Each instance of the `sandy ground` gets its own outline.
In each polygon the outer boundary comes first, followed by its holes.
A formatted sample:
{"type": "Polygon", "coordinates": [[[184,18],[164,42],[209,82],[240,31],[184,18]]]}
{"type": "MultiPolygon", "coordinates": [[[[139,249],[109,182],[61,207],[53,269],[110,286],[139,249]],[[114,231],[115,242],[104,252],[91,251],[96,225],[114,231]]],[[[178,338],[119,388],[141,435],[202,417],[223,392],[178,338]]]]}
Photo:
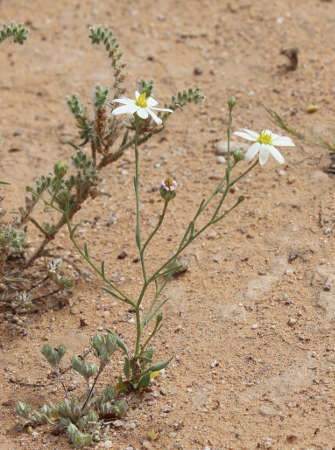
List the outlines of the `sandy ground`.
{"type": "MultiPolygon", "coordinates": [[[[225,170],[215,152],[215,143],[226,139],[227,114],[226,99],[234,94],[238,100],[234,113],[234,130],[244,127],[259,130],[269,127],[277,132],[263,106],[274,109],[305,134],[333,132],[335,81],[335,4],[331,1],[172,0],[104,1],[0,0],[1,24],[14,20],[28,25],[31,30],[29,41],[22,47],[1,43],[0,117],[2,178],[13,184],[2,190],[3,206],[10,212],[24,203],[24,185],[50,170],[55,161],[71,157],[70,147],[63,142],[76,135],[75,125],[65,103],[65,96],[76,92],[88,99],[96,82],[111,84],[111,70],[101,48],[92,48],[87,36],[89,24],[109,25],[119,39],[129,73],[126,92],[131,97],[137,80],[142,77],[155,79],[155,97],[162,102],[184,87],[197,86],[208,96],[204,105],[188,107],[171,117],[163,141],[159,135],[141,148],[142,222],[149,233],[162,205],[157,193],[149,192],[168,172],[178,181],[178,194],[162,231],[150,251],[150,268],[161,262],[202,200],[225,170]],[[296,71],[287,71],[281,66],[288,62],[279,49],[298,47],[299,63],[296,71]],[[317,104],[318,112],[307,115],[306,108],[309,103],[317,104]]],[[[273,159],[238,185],[228,204],[241,194],[247,200],[223,222],[197,240],[187,251],[191,269],[183,276],[171,282],[167,290],[171,300],[164,309],[164,328],[155,343],[160,361],[174,354],[175,359],[149,392],[142,395],[119,428],[112,427],[110,438],[113,449],[147,448],[160,449],[335,449],[334,386],[335,356],[335,333],[334,180],[322,171],[331,164],[327,150],[298,142],[295,149],[282,149],[287,163],[281,168],[273,159]],[[146,442],[151,431],[159,433],[156,442],[146,442]]],[[[100,281],[93,276],[79,279],[69,306],[26,318],[24,336],[4,320],[0,326],[1,340],[0,379],[0,450],[71,448],[64,436],[51,436],[47,427],[38,428],[36,434],[19,433],[14,409],[19,399],[40,407],[48,398],[55,402],[62,394],[56,383],[46,377],[48,368],[39,351],[44,344],[66,343],[70,353],[81,352],[99,327],[110,327],[132,341],[131,314],[100,290],[100,281]],[[80,328],[80,319],[84,319],[88,326],[80,328]],[[30,385],[43,383],[43,388],[30,385]]],[[[96,198],[76,217],[95,259],[105,258],[107,270],[129,292],[137,291],[140,278],[134,235],[133,153],[129,150],[122,160],[104,171],[104,189],[113,196],[96,198]],[[125,260],[116,259],[122,250],[128,252],[125,260]]],[[[66,254],[76,254],[63,232],[53,244],[66,254]]],[[[119,354],[101,382],[113,382],[120,371],[119,354]]],[[[68,375],[67,382],[77,383],[77,379],[68,375]]]]}

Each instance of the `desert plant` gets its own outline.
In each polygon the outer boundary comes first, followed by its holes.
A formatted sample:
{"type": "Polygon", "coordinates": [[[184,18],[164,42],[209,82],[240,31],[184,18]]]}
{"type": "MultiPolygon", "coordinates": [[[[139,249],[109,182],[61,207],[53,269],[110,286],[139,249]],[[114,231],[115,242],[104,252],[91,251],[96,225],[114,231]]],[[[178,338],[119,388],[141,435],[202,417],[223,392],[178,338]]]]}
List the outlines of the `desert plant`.
{"type": "MultiPolygon", "coordinates": [[[[31,223],[42,235],[41,240],[34,245],[34,250],[23,262],[25,271],[19,278],[17,266],[5,268],[6,258],[9,254],[8,247],[1,253],[3,260],[4,279],[12,281],[6,295],[2,298],[3,307],[12,310],[14,305],[17,309],[17,291],[31,290],[28,273],[32,265],[41,257],[54,258],[49,246],[66,222],[71,221],[87,200],[100,194],[99,187],[102,169],[118,160],[135,141],[135,123],[126,124],[112,114],[115,107],[114,100],[125,92],[122,84],[125,79],[124,71],[125,67],[117,40],[108,29],[97,26],[90,28],[89,38],[93,44],[99,44],[103,46],[111,63],[114,81],[113,85],[108,87],[96,85],[93,92],[93,112],[89,111],[77,94],[67,97],[67,104],[76,122],[78,129],[78,143],[67,142],[74,152],[69,165],[61,161],[55,164],[51,173],[38,177],[34,185],[26,187],[25,205],[19,208],[17,220],[13,226],[21,237],[31,223]],[[46,220],[40,219],[40,214],[34,214],[39,205],[44,206],[46,199],[56,212],[53,216],[48,209],[46,220]],[[22,285],[22,279],[26,280],[27,287],[22,285]]],[[[169,109],[174,110],[182,108],[188,103],[199,103],[205,98],[198,89],[189,89],[174,95],[169,103],[169,109]]],[[[137,136],[137,145],[142,144],[163,130],[168,116],[165,111],[161,114],[160,127],[150,120],[143,122],[137,136]]],[[[3,29],[4,36],[12,35],[17,39],[26,37],[25,28],[13,25],[3,29]]],[[[140,93],[153,91],[153,82],[140,80],[138,88],[140,93]]],[[[57,292],[53,288],[49,294],[57,292]]],[[[48,276],[44,281],[51,280],[48,276]]]]}
{"type": "Polygon", "coordinates": [[[104,438],[108,429],[107,421],[124,416],[128,408],[126,401],[114,387],[109,385],[99,394],[95,389],[97,380],[110,360],[117,347],[116,339],[109,335],[96,334],[91,340],[90,349],[98,360],[99,364],[85,362],[83,357],[75,355],[71,358],[71,369],[83,377],[86,387],[85,391],[78,397],[69,397],[69,393],[61,374],[60,363],[66,352],[65,346],[61,345],[56,348],[46,345],[42,348],[42,353],[50,365],[59,381],[65,393],[65,399],[55,404],[50,403],[43,405],[39,411],[33,410],[31,406],[24,402],[19,402],[16,409],[17,414],[27,420],[26,425],[38,426],[49,423],[61,431],[66,432],[75,447],[87,446],[104,438]]]}
{"type": "MultiPolygon", "coordinates": [[[[63,210],[71,241],[82,257],[100,277],[105,283],[104,290],[119,301],[132,307],[136,315],[134,335],[134,346],[131,351],[120,336],[108,329],[105,335],[95,335],[91,342],[91,346],[100,362],[99,366],[87,363],[80,357],[73,357],[71,361],[73,369],[82,375],[87,385],[86,395],[78,400],[68,398],[68,394],[58,368],[56,374],[64,389],[66,399],[55,407],[43,406],[40,413],[33,412],[30,406],[20,402],[16,410],[21,416],[40,424],[50,421],[52,413],[57,417],[56,425],[67,432],[75,446],[83,446],[93,442],[95,435],[101,437],[98,431],[103,427],[103,411],[107,406],[101,407],[101,397],[94,394],[94,389],[98,378],[107,365],[117,347],[124,353],[123,374],[118,376],[117,382],[114,387],[107,387],[108,391],[126,393],[130,391],[147,388],[152,378],[169,364],[173,356],[163,362],[154,362],[155,349],[152,345],[152,341],[162,327],[163,317],[161,311],[168,298],[162,298],[163,291],[170,280],[180,269],[178,258],[189,245],[209,228],[222,220],[245,200],[242,196],[237,197],[233,205],[224,210],[223,205],[233,186],[255,168],[259,162],[262,167],[271,154],[280,164],[285,160],[274,145],[295,146],[290,138],[279,136],[266,129],[259,133],[245,129],[235,134],[254,143],[244,155],[240,149],[231,154],[230,148],[232,121],[232,112],[236,102],[232,97],[228,102],[229,113],[227,133],[228,141],[227,165],[221,179],[208,198],[201,202],[172,255],[150,274],[147,268],[146,250],[163,224],[170,202],[176,198],[177,182],[168,177],[163,180],[160,189],[160,195],[163,200],[163,207],[156,226],[143,241],[139,204],[140,200],[139,182],[140,172],[140,160],[138,148],[140,137],[140,130],[147,126],[150,116],[158,125],[163,121],[156,113],[158,104],[152,97],[148,86],[144,84],[143,93],[137,92],[135,99],[113,99],[123,105],[113,110],[113,115],[128,114],[127,128],[135,129],[134,143],[135,159],[135,171],[134,182],[136,217],[135,238],[138,250],[142,273],[142,284],[137,297],[123,290],[106,275],[104,260],[98,266],[90,257],[88,246],[80,247],[75,235],[77,226],[73,226],[71,214],[71,196],[67,195],[64,199],[65,205],[63,210]],[[233,178],[233,172],[237,165],[244,159],[251,161],[259,152],[259,159],[233,178]],[[203,224],[199,227],[198,220],[206,211],[209,215],[203,224]],[[155,292],[149,302],[145,302],[151,293],[148,289],[153,284],[155,292]],[[93,432],[88,429],[88,423],[93,423],[93,432]],[[93,384],[88,380],[94,376],[93,384]]],[[[61,345],[55,349],[45,345],[42,352],[52,366],[56,369],[65,351],[65,347],[61,345]]],[[[48,206],[58,210],[56,202],[45,199],[42,193],[41,200],[48,206]]],[[[173,109],[163,108],[160,112],[164,114],[172,113],[173,109]]],[[[114,413],[120,409],[120,404],[112,406],[114,413]]],[[[126,411],[125,403],[122,403],[122,412],[126,411]]],[[[108,408],[111,402],[108,396],[108,408]]]]}
{"type": "Polygon", "coordinates": [[[14,22],[8,25],[4,24],[2,28],[0,28],[0,43],[7,39],[7,38],[12,37],[14,42],[22,45],[24,42],[28,37],[29,32],[27,28],[19,24],[15,24],[14,22]]]}

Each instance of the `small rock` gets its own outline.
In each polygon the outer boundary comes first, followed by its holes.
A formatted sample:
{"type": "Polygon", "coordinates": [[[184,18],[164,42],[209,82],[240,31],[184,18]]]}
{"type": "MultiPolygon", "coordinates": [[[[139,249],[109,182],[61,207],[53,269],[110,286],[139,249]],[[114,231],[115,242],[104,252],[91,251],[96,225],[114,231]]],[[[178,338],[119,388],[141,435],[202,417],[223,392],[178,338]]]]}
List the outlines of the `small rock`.
{"type": "Polygon", "coordinates": [[[201,68],[195,67],[193,71],[193,74],[197,76],[201,75],[202,74],[202,70],[200,69],[201,68]]]}
{"type": "Polygon", "coordinates": [[[298,252],[295,250],[294,250],[290,252],[288,258],[288,262],[292,262],[296,259],[298,258],[298,252]]]}
{"type": "Polygon", "coordinates": [[[169,438],[173,439],[176,438],[177,434],[178,433],[172,432],[169,433],[169,438]]]}
{"type": "Polygon", "coordinates": [[[104,311],[103,314],[104,317],[107,318],[110,316],[110,311],[104,311]]]}
{"type": "Polygon", "coordinates": [[[276,415],[276,410],[272,407],[274,406],[268,405],[263,405],[259,408],[259,412],[262,416],[267,417],[272,417],[276,415]]]}
{"type": "Polygon", "coordinates": [[[288,269],[286,269],[284,273],[289,276],[293,275],[294,274],[294,270],[290,268],[288,269]]]}
{"type": "Polygon", "coordinates": [[[219,366],[219,362],[216,360],[215,360],[211,362],[210,366],[211,368],[215,368],[215,367],[219,366]]]}
{"type": "Polygon", "coordinates": [[[324,284],[323,289],[323,290],[328,292],[329,291],[331,290],[331,283],[329,283],[328,281],[324,284]]]}
{"type": "Polygon", "coordinates": [[[256,323],[252,325],[251,328],[253,329],[257,329],[258,328],[258,324],[256,323]]]}
{"type": "MultiPolygon", "coordinates": [[[[223,155],[223,156],[228,154],[228,141],[220,141],[215,144],[215,151],[216,155],[223,155]]],[[[232,153],[238,150],[242,150],[246,148],[246,144],[237,142],[230,142],[230,152],[232,153]]]]}
{"type": "Polygon", "coordinates": [[[127,257],[127,253],[126,251],[122,251],[118,256],[117,259],[123,260],[123,259],[127,257]]]}
{"type": "Polygon", "coordinates": [[[126,424],[122,421],[120,420],[116,420],[113,422],[113,426],[117,428],[123,428],[125,425],[126,424]]]}
{"type": "Polygon", "coordinates": [[[213,229],[212,231],[208,233],[207,238],[208,240],[212,240],[216,238],[217,236],[217,231],[216,233],[213,229]]]}
{"type": "Polygon", "coordinates": [[[166,405],[162,410],[162,412],[167,413],[171,412],[172,411],[172,407],[168,405],[166,405]]]}
{"type": "Polygon", "coordinates": [[[217,163],[220,164],[225,164],[226,162],[226,158],[223,156],[218,156],[217,159],[217,163]]]}
{"type": "Polygon", "coordinates": [[[104,448],[111,448],[113,447],[113,443],[109,440],[108,440],[104,442],[103,445],[104,448]]]}
{"type": "Polygon", "coordinates": [[[298,439],[299,438],[295,435],[291,434],[292,435],[288,435],[286,438],[286,441],[289,443],[293,443],[297,441],[298,439]]]}
{"type": "Polygon", "coordinates": [[[153,448],[149,441],[148,440],[144,440],[143,442],[142,440],[142,447],[147,450],[152,450],[153,448]]]}
{"type": "Polygon", "coordinates": [[[297,321],[295,318],[291,317],[287,320],[289,321],[287,323],[290,327],[294,327],[296,325],[297,321]]]}

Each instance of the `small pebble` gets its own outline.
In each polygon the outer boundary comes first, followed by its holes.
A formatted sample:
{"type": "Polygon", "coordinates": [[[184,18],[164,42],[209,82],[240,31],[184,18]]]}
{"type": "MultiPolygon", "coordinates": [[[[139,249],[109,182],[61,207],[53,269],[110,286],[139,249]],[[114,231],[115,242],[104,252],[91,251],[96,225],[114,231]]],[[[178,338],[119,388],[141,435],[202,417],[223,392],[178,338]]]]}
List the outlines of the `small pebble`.
{"type": "Polygon", "coordinates": [[[256,323],[252,325],[251,328],[253,329],[257,329],[258,328],[258,324],[256,323]]]}
{"type": "Polygon", "coordinates": [[[294,274],[294,270],[290,268],[285,270],[285,274],[290,276],[294,274]]]}
{"type": "Polygon", "coordinates": [[[123,421],[119,420],[115,420],[113,423],[113,426],[117,428],[119,428],[124,427],[125,423],[123,421]]]}
{"type": "Polygon", "coordinates": [[[218,156],[217,158],[217,162],[220,164],[225,164],[226,162],[226,160],[224,156],[218,156]]]}
{"type": "Polygon", "coordinates": [[[328,282],[326,282],[323,287],[323,290],[326,291],[330,291],[331,289],[331,284],[328,282]]]}
{"type": "Polygon", "coordinates": [[[127,253],[126,251],[122,251],[118,256],[117,259],[123,260],[123,259],[127,257],[127,253]]]}
{"type": "Polygon", "coordinates": [[[292,326],[296,325],[297,321],[295,318],[292,317],[291,316],[288,320],[287,324],[291,327],[294,327],[292,326]]]}
{"type": "MultiPolygon", "coordinates": [[[[215,151],[216,155],[220,156],[224,156],[228,154],[228,141],[220,141],[215,144],[215,151]]],[[[230,150],[231,154],[236,151],[239,150],[246,148],[246,144],[238,142],[230,142],[230,150]]]]}
{"type": "Polygon", "coordinates": [[[103,445],[104,448],[111,448],[113,447],[113,443],[109,440],[108,440],[104,442],[103,445]]]}

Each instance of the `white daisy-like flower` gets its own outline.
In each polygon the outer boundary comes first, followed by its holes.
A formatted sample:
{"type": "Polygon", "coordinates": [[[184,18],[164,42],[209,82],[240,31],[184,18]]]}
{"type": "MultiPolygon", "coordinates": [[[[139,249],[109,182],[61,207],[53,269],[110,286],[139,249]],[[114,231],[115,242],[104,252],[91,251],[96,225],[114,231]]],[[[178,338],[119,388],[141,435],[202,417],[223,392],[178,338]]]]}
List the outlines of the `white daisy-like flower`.
{"type": "Polygon", "coordinates": [[[242,131],[235,132],[234,134],[245,139],[246,139],[255,143],[249,147],[246,153],[245,158],[247,161],[251,161],[258,152],[259,154],[259,162],[262,167],[266,163],[268,159],[270,154],[275,158],[278,163],[283,164],[285,161],[283,157],[279,151],[274,146],[286,146],[291,147],[296,146],[290,138],[285,136],[281,136],[271,132],[270,130],[264,130],[259,133],[252,131],[248,129],[242,129],[242,131]]]}
{"type": "Polygon", "coordinates": [[[176,190],[177,184],[177,182],[171,178],[170,177],[166,177],[168,178],[163,179],[161,183],[162,188],[166,191],[168,192],[172,192],[176,190]]]}
{"type": "Polygon", "coordinates": [[[127,98],[122,98],[113,100],[113,102],[121,103],[123,106],[118,107],[114,110],[112,112],[113,115],[124,114],[132,114],[136,113],[139,117],[143,119],[147,119],[150,115],[156,124],[160,125],[163,121],[152,110],[169,112],[173,112],[173,110],[165,108],[158,108],[155,106],[159,103],[152,97],[148,96],[144,93],[140,94],[137,90],[135,93],[135,100],[127,98]]]}

